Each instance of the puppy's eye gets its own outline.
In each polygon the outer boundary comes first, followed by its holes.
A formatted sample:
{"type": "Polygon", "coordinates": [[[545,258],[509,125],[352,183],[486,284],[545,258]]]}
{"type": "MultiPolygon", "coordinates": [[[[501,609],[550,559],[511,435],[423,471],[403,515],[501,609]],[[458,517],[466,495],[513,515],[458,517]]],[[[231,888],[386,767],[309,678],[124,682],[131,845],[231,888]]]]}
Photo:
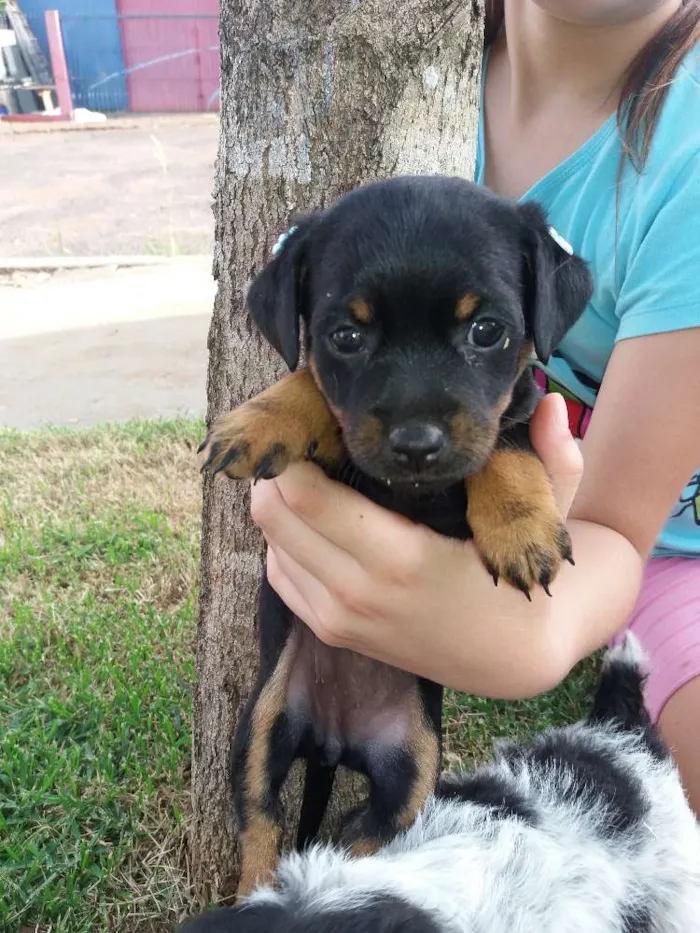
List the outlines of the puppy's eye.
{"type": "Polygon", "coordinates": [[[502,340],[505,334],[505,329],[504,325],[494,319],[482,318],[473,322],[470,327],[467,334],[467,342],[474,347],[481,349],[487,349],[496,347],[502,340]]]}
{"type": "Polygon", "coordinates": [[[340,352],[346,354],[357,353],[365,348],[365,339],[363,333],[359,330],[351,326],[345,326],[339,328],[330,334],[329,338],[334,347],[340,352]]]}

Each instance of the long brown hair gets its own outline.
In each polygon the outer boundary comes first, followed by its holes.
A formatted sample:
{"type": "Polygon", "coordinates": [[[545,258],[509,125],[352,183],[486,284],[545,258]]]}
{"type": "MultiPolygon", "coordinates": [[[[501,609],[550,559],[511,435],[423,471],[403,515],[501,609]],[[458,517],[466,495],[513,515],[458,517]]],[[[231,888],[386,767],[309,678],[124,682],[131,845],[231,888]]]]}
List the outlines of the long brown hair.
{"type": "MultiPolygon", "coordinates": [[[[681,5],[664,26],[640,51],[630,64],[623,78],[621,97],[617,112],[617,120],[623,142],[623,151],[638,171],[642,171],[645,165],[654,131],[668,90],[681,61],[700,39],[700,0],[683,0],[681,5]]],[[[490,46],[501,32],[504,22],[504,0],[486,0],[485,45],[490,46]]]]}

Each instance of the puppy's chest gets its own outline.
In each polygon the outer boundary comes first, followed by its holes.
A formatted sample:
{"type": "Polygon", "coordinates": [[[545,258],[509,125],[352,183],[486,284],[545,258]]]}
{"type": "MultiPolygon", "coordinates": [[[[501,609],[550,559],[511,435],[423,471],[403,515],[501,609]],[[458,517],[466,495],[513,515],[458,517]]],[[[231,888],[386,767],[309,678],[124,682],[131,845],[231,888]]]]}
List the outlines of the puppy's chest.
{"type": "Polygon", "coordinates": [[[427,526],[439,534],[461,540],[466,540],[473,537],[466,518],[467,506],[466,483],[460,482],[436,493],[401,491],[378,481],[361,472],[353,466],[345,467],[336,474],[328,474],[355,489],[375,503],[407,518],[416,523],[427,526]]]}

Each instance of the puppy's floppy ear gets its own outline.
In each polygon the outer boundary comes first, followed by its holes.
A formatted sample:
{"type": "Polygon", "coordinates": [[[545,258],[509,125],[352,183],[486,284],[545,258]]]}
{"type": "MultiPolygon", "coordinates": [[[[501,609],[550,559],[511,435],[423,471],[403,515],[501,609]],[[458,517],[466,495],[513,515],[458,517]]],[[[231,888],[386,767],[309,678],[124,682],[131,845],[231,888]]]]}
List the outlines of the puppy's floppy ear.
{"type": "Polygon", "coordinates": [[[247,301],[251,317],[263,335],[282,357],[290,370],[296,369],[299,359],[300,317],[305,311],[304,281],[306,273],[306,251],[309,232],[317,220],[313,215],[299,221],[289,232],[278,240],[276,254],[254,280],[248,292],[247,301]]]}
{"type": "Polygon", "coordinates": [[[593,293],[593,281],[586,262],[578,256],[570,253],[551,233],[543,211],[535,202],[526,202],[518,209],[525,226],[525,309],[526,323],[534,340],[535,351],[542,362],[546,362],[552,352],[583,312],[593,293]]]}

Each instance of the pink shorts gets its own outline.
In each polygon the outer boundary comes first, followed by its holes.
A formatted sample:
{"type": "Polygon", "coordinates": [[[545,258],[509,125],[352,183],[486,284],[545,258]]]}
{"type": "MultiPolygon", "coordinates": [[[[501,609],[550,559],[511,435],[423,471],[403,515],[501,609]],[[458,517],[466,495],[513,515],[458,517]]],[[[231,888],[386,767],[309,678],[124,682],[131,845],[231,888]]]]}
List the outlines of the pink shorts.
{"type": "MultiPolygon", "coordinates": [[[[700,675],[700,558],[671,557],[667,558],[651,558],[646,564],[641,591],[636,605],[626,629],[635,633],[649,658],[649,674],[646,684],[646,704],[653,721],[657,721],[666,703],[675,692],[687,683],[700,675]]],[[[575,399],[537,368],[533,373],[537,384],[544,392],[559,391],[566,399],[570,429],[574,437],[580,439],[585,436],[592,414],[592,409],[575,399]]],[[[613,644],[623,636],[620,632],[613,644]]]]}
{"type": "Polygon", "coordinates": [[[638,637],[649,659],[649,675],[646,685],[646,703],[652,719],[656,722],[665,704],[677,690],[700,674],[700,559],[672,557],[668,558],[651,558],[646,565],[641,592],[627,628],[638,637]]]}

